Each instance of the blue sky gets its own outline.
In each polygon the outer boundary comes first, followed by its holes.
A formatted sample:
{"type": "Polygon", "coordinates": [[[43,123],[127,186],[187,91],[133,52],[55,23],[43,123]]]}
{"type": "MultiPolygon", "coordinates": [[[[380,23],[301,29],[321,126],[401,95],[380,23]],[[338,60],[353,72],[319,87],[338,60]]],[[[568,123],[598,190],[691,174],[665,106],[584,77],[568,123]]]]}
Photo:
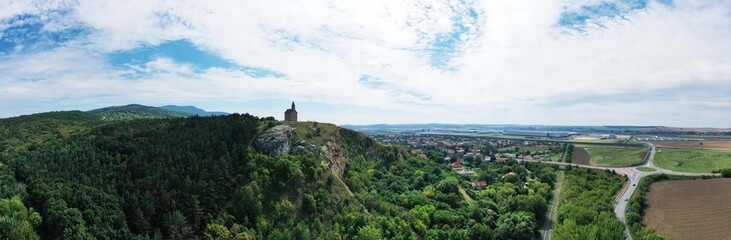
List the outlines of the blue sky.
{"type": "Polygon", "coordinates": [[[495,123],[585,125],[649,125],[730,127],[731,93],[720,89],[731,89],[731,21],[730,1],[683,1],[657,0],[581,1],[559,0],[534,2],[453,0],[436,2],[360,1],[255,2],[221,1],[214,3],[184,3],[138,0],[119,1],[11,0],[0,2],[0,110],[0,118],[56,110],[82,110],[133,103],[152,105],[194,105],[210,110],[243,112],[279,118],[292,100],[297,101],[303,119],[344,124],[397,123],[495,123]]]}

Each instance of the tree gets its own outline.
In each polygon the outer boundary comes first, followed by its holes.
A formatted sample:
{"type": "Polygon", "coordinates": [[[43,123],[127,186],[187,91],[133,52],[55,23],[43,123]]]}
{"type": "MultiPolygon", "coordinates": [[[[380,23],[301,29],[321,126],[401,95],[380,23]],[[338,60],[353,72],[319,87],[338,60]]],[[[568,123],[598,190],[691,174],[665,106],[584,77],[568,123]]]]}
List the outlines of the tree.
{"type": "Polygon", "coordinates": [[[85,222],[80,211],[76,208],[69,208],[64,200],[52,198],[47,203],[47,225],[51,227],[52,234],[59,236],[63,236],[64,239],[94,239],[86,232],[85,222]]]}
{"type": "Polygon", "coordinates": [[[163,225],[165,228],[165,232],[168,239],[188,239],[191,232],[190,226],[189,226],[185,217],[180,211],[176,210],[171,213],[167,214],[163,219],[163,225]]]}
{"type": "Polygon", "coordinates": [[[204,239],[207,240],[228,240],[233,238],[231,237],[233,237],[231,233],[224,225],[212,223],[213,224],[208,224],[204,232],[204,239]]]}
{"type": "Polygon", "coordinates": [[[379,240],[383,239],[382,235],[381,230],[373,226],[369,225],[359,228],[358,233],[355,237],[355,239],[360,240],[379,240]]]}
{"type": "Polygon", "coordinates": [[[0,238],[7,239],[16,239],[20,240],[29,239],[39,239],[39,237],[34,230],[41,222],[41,216],[31,208],[29,209],[24,206],[19,196],[15,196],[9,199],[0,199],[0,238]]]}
{"type": "Polygon", "coordinates": [[[304,213],[310,213],[314,212],[317,208],[317,204],[316,201],[312,195],[308,194],[304,194],[302,199],[302,203],[301,208],[304,213]]]}
{"type": "Polygon", "coordinates": [[[533,212],[534,216],[538,216],[539,221],[544,219],[548,209],[546,199],[540,196],[535,194],[529,195],[519,195],[516,202],[517,210],[522,211],[533,212]]]}
{"type": "Polygon", "coordinates": [[[485,240],[492,239],[492,230],[486,224],[478,223],[472,226],[471,236],[472,234],[471,239],[480,240],[485,240]]]}
{"type": "Polygon", "coordinates": [[[454,177],[448,177],[440,181],[436,186],[437,189],[443,193],[457,193],[458,191],[459,181],[454,177]]]}
{"type": "Polygon", "coordinates": [[[495,230],[495,234],[497,239],[533,239],[537,237],[537,233],[538,226],[534,217],[533,214],[525,212],[511,212],[501,216],[498,220],[497,227],[495,230]]]}

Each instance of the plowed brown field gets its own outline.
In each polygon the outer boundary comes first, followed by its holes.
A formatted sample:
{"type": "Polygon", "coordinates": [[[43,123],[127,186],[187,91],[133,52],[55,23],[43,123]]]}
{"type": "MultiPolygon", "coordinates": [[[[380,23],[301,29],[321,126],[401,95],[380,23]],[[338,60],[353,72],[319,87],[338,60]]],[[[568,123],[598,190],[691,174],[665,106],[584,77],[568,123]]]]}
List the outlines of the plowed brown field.
{"type": "Polygon", "coordinates": [[[584,165],[590,165],[590,156],[588,152],[582,147],[575,147],[572,154],[572,163],[584,165]]]}
{"type": "Polygon", "coordinates": [[[673,240],[690,239],[731,239],[731,206],[730,202],[731,196],[731,179],[726,179],[664,181],[652,184],[645,201],[647,205],[643,223],[656,229],[659,234],[673,240]]]}
{"type": "Polygon", "coordinates": [[[675,147],[684,148],[706,148],[727,149],[731,149],[731,141],[647,141],[657,146],[675,147]],[[699,144],[703,142],[703,145],[699,144]]]}

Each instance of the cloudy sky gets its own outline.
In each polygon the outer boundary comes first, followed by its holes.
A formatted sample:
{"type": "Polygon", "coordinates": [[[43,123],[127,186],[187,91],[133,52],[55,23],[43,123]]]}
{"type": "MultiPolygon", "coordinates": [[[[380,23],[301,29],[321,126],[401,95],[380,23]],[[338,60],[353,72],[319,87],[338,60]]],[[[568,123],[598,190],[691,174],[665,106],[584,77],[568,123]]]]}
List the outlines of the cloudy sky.
{"type": "Polygon", "coordinates": [[[423,1],[408,0],[360,1],[243,1],[237,0],[195,1],[1,0],[0,5],[0,118],[56,110],[83,110],[133,103],[157,106],[169,104],[194,105],[206,109],[284,118],[282,113],[294,99],[301,119],[344,124],[393,123],[500,123],[582,125],[646,125],[731,127],[731,0],[658,1],[491,0],[423,1]]]}

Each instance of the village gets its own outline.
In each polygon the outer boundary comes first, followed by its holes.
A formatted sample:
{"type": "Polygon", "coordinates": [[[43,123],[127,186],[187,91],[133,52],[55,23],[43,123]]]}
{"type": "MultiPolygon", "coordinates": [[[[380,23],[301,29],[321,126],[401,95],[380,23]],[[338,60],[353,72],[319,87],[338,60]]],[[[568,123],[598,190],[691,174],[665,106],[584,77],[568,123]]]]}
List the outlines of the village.
{"type": "MultiPolygon", "coordinates": [[[[521,160],[556,161],[561,160],[567,144],[561,143],[525,140],[496,139],[438,135],[408,134],[383,134],[371,136],[379,141],[385,143],[405,146],[412,154],[448,165],[475,189],[481,189],[496,181],[495,176],[485,173],[480,175],[480,171],[486,171],[491,162],[499,165],[506,164],[510,161],[521,160]]],[[[515,177],[515,172],[508,172],[498,177],[515,177]]]]}

